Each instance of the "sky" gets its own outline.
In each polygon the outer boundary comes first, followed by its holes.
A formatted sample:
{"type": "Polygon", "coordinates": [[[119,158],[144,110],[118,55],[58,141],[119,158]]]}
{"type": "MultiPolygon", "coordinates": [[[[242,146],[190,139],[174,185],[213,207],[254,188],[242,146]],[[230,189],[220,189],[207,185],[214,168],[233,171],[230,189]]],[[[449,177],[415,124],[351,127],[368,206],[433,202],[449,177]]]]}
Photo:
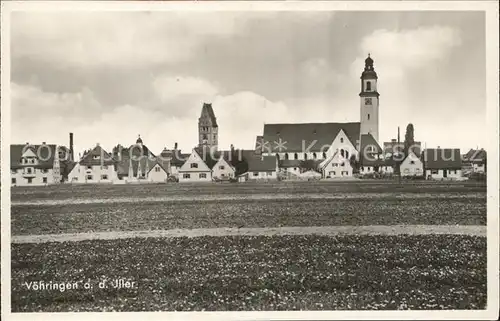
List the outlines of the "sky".
{"type": "Polygon", "coordinates": [[[177,141],[182,151],[190,151],[198,142],[198,119],[204,102],[212,103],[219,127],[219,146],[224,150],[232,144],[238,148],[252,149],[255,145],[255,137],[262,134],[264,123],[343,122],[360,121],[360,77],[367,54],[371,53],[378,76],[378,90],[380,94],[379,129],[380,143],[396,138],[398,125],[403,139],[407,123],[414,124],[416,141],[422,141],[429,148],[439,146],[466,150],[487,145],[486,111],[485,18],[482,12],[261,12],[14,12],[11,17],[11,59],[12,143],[48,143],[68,145],[69,132],[73,132],[76,154],[99,144],[108,150],[119,143],[125,146],[134,144],[139,134],[150,150],[159,154],[164,147],[172,148],[177,141]]]}

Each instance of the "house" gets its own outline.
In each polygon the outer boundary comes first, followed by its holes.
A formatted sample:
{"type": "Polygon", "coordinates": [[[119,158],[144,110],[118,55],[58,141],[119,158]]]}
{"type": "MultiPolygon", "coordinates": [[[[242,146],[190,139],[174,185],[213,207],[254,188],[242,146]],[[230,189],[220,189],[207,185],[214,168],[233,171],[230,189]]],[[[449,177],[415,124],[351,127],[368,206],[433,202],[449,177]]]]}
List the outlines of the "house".
{"type": "Polygon", "coordinates": [[[178,144],[176,142],[172,150],[168,150],[166,147],[160,154],[160,160],[168,161],[168,165],[163,165],[168,171],[169,175],[179,178],[179,171],[185,161],[189,158],[190,154],[188,153],[184,153],[178,148],[178,144]]]}
{"type": "Polygon", "coordinates": [[[10,146],[11,186],[40,186],[52,184],[61,183],[63,179],[62,171],[64,172],[65,161],[67,157],[68,150],[64,147],[53,144],[47,144],[44,142],[40,145],[32,145],[28,143],[24,144],[14,144],[10,146]]]}
{"type": "MultiPolygon", "coordinates": [[[[387,158],[398,153],[403,153],[404,151],[404,142],[400,142],[398,143],[396,139],[392,139],[391,142],[384,142],[383,145],[383,152],[386,158],[387,158]]],[[[410,150],[416,155],[421,155],[421,142],[416,141],[410,146],[410,150]]]]}
{"type": "Polygon", "coordinates": [[[212,178],[215,179],[221,179],[234,178],[235,176],[236,171],[235,167],[231,164],[231,154],[228,152],[224,152],[219,155],[219,156],[217,161],[212,168],[212,178]]]}
{"type": "Polygon", "coordinates": [[[401,162],[400,167],[400,172],[402,177],[415,176],[422,176],[424,175],[423,168],[423,163],[420,157],[416,155],[413,151],[410,151],[408,156],[401,162]]]}
{"type": "Polygon", "coordinates": [[[350,177],[353,175],[353,168],[350,162],[346,157],[342,156],[340,152],[338,151],[330,157],[323,161],[319,165],[319,169],[321,173],[323,178],[329,178],[350,177]]]}
{"type": "Polygon", "coordinates": [[[247,158],[248,170],[243,176],[245,176],[247,180],[277,180],[278,164],[278,159],[274,156],[263,156],[255,155],[255,156],[247,158]]]}
{"type": "Polygon", "coordinates": [[[120,183],[119,181],[123,181],[126,183],[146,183],[154,182],[158,183],[167,181],[168,175],[168,159],[160,159],[155,156],[143,142],[141,138],[139,137],[134,145],[132,145],[128,148],[123,148],[120,144],[113,149],[113,157],[117,162],[117,174],[118,180],[116,183],[120,183]]]}
{"type": "MultiPolygon", "coordinates": [[[[204,154],[197,148],[193,148],[192,152],[187,159],[178,170],[178,174],[179,182],[212,182],[212,171],[210,166],[206,162],[203,158],[204,154]]],[[[211,165],[215,165],[215,161],[214,163],[211,165]]]]}
{"type": "Polygon", "coordinates": [[[117,170],[116,171],[117,161],[98,144],[95,147],[85,152],[81,158],[68,175],[68,182],[73,183],[87,183],[91,184],[96,183],[112,183],[118,179],[117,170]]]}
{"type": "Polygon", "coordinates": [[[425,149],[423,155],[423,161],[425,173],[425,177],[428,179],[457,179],[462,177],[462,160],[460,152],[460,149],[444,149],[438,148],[436,149],[425,149]]]}

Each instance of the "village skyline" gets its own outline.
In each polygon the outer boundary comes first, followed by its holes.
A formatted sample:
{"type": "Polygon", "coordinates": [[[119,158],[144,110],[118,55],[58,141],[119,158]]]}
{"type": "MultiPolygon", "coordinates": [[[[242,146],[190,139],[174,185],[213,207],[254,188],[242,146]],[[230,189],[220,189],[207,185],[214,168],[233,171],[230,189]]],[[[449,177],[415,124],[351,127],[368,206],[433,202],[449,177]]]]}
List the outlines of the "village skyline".
{"type": "Polygon", "coordinates": [[[413,12],[403,13],[364,12],[255,13],[242,15],[227,13],[180,14],[138,13],[63,14],[17,13],[12,16],[12,144],[36,144],[47,143],[67,145],[67,133],[74,132],[76,152],[91,149],[97,142],[108,151],[118,144],[132,145],[139,134],[147,146],[157,154],[177,143],[181,150],[188,152],[198,144],[198,119],[202,103],[212,103],[219,125],[220,149],[229,149],[230,145],[243,149],[255,149],[255,136],[260,134],[265,123],[359,122],[359,77],[367,54],[371,52],[379,76],[378,89],[380,96],[380,143],[397,138],[398,125],[402,136],[409,122],[415,126],[415,138],[428,148],[459,148],[463,151],[487,146],[486,127],[484,30],[480,28],[484,15],[471,12],[453,13],[413,12]],[[134,18],[133,29],[117,30],[116,25],[126,25],[134,18]],[[277,48],[279,53],[294,52],[290,56],[280,57],[273,53],[277,48]],[[110,48],[105,41],[117,38],[117,45],[110,48]],[[298,27],[294,22],[299,15],[302,22],[298,27]],[[44,40],[48,45],[39,47],[44,40]]]}

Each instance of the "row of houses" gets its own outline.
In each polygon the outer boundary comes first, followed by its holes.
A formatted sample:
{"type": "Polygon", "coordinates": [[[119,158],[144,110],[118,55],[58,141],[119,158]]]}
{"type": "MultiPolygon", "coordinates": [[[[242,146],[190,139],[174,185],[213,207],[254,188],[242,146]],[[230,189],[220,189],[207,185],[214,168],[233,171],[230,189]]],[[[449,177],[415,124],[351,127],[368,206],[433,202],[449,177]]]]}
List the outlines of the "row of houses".
{"type": "MultiPolygon", "coordinates": [[[[486,169],[486,151],[472,149],[462,156],[459,149],[427,149],[421,152],[418,144],[405,158],[396,153],[390,153],[386,145],[383,150],[375,141],[369,140],[374,148],[364,148],[371,151],[362,155],[354,151],[350,151],[344,146],[321,153],[308,151],[303,153],[285,152],[270,154],[261,147],[254,150],[235,150],[219,151],[198,146],[187,153],[182,153],[176,144],[173,149],[165,149],[158,155],[153,154],[139,136],[135,144],[128,147],[118,145],[109,152],[105,150],[98,144],[85,152],[78,160],[74,162],[72,142],[73,137],[70,133],[70,148],[44,143],[37,145],[11,145],[11,185],[16,186],[43,185],[62,183],[80,184],[87,183],[127,184],[132,183],[160,183],[169,181],[184,182],[209,182],[223,180],[234,180],[243,181],[254,180],[305,179],[314,178],[323,179],[352,178],[357,174],[364,176],[379,174],[393,175],[398,173],[403,177],[422,177],[428,179],[460,179],[466,173],[484,173],[486,169]],[[245,164],[237,169],[237,163],[245,164]]],[[[338,141],[346,142],[347,137],[339,137],[338,141]]]]}

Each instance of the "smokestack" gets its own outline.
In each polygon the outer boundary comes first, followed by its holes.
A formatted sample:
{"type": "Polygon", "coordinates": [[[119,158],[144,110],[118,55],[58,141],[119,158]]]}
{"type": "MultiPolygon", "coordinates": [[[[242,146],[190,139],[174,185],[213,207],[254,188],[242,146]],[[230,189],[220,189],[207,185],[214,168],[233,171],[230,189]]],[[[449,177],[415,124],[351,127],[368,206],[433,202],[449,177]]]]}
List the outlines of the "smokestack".
{"type": "Polygon", "coordinates": [[[176,141],[174,145],[174,150],[177,150],[178,148],[178,144],[176,141]]]}
{"type": "Polygon", "coordinates": [[[69,133],[69,140],[70,156],[70,160],[73,161],[74,161],[74,157],[73,142],[73,133],[69,133]]]}

